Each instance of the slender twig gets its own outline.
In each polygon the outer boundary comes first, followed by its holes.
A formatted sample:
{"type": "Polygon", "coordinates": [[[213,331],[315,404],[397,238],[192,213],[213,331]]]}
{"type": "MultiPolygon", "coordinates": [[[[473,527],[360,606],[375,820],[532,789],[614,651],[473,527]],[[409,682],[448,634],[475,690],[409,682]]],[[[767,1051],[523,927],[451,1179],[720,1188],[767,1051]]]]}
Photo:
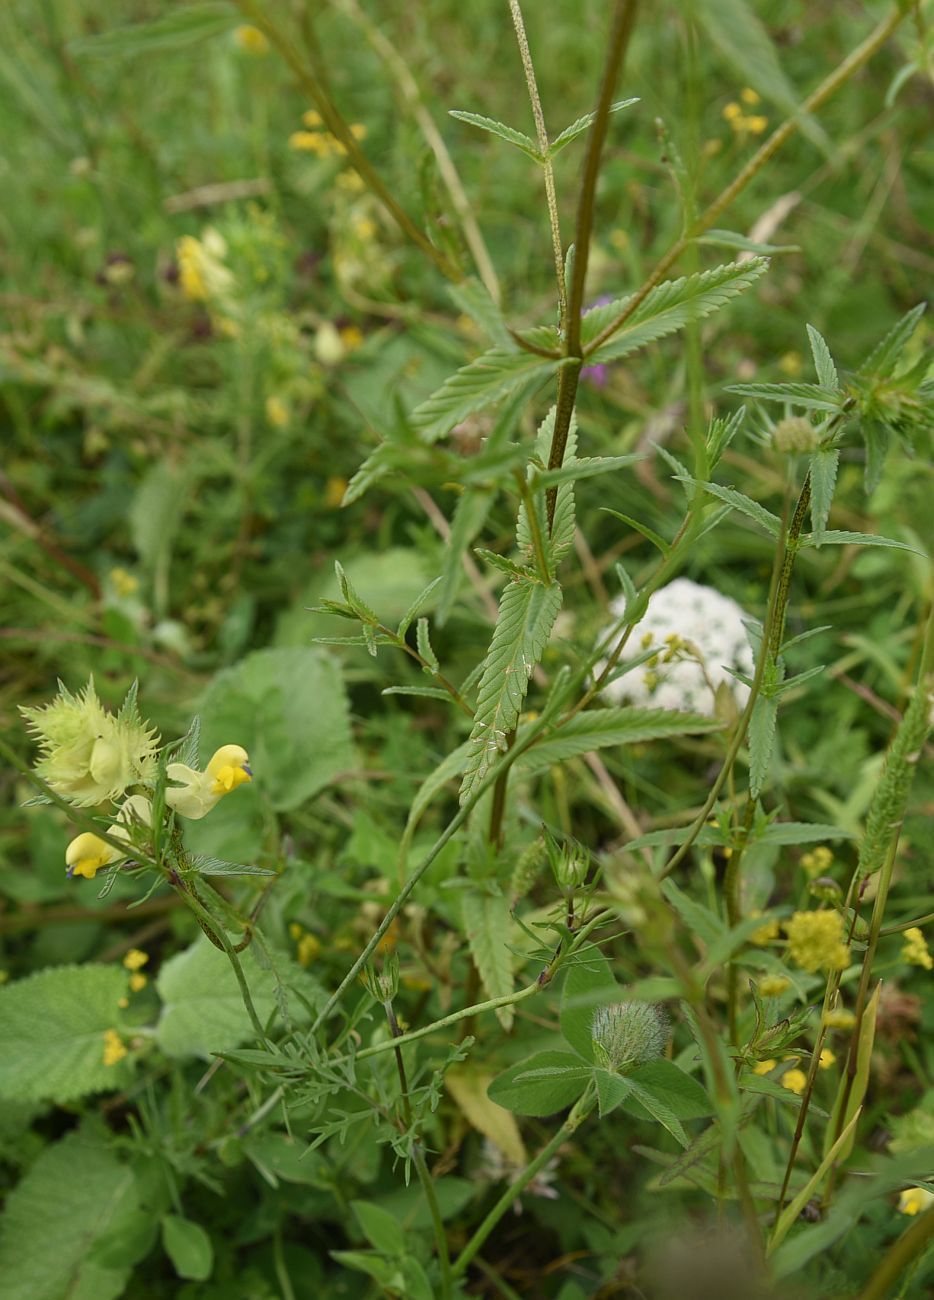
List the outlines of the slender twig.
{"type": "Polygon", "coordinates": [[[552,241],[559,309],[559,328],[562,336],[566,333],[568,304],[563,251],[556,191],[554,169],[539,91],[519,0],[509,0],[509,4],[532,109],[543,172],[552,241]]]}

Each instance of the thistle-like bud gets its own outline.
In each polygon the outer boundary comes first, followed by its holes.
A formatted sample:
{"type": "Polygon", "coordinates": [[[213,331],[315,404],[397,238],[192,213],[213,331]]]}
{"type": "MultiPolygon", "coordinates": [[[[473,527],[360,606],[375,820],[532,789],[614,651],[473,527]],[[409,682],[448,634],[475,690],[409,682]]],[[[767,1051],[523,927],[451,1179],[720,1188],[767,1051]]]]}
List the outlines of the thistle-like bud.
{"type": "Polygon", "coordinates": [[[586,880],[590,867],[590,857],[588,851],[576,841],[570,838],[560,842],[549,835],[546,841],[548,855],[554,876],[559,888],[569,893],[581,887],[586,880]]]}
{"type": "Polygon", "coordinates": [[[786,417],[777,424],[772,434],[772,442],[775,450],[784,454],[793,454],[809,452],[816,450],[819,440],[817,432],[807,419],[800,417],[786,417]]]}
{"type": "Polygon", "coordinates": [[[157,736],[141,719],[136,705],[135,688],[131,690],[119,714],[115,716],[103,709],[91,678],[83,691],[74,696],[60,683],[58,696],[47,706],[21,709],[40,747],[41,755],[35,770],[58,793],[79,807],[88,807],[119,798],[129,786],[150,781],[155,776],[157,736]]]}
{"type": "Polygon", "coordinates": [[[398,994],[399,980],[399,960],[397,954],[391,953],[384,958],[382,968],[378,971],[372,964],[366,967],[361,977],[363,982],[371,996],[378,1002],[384,1005],[392,1002],[398,994]]]}
{"type": "Polygon", "coordinates": [[[669,1022],[666,1012],[659,1006],[642,1002],[625,1002],[597,1008],[592,1020],[591,1037],[595,1062],[606,1069],[622,1074],[660,1055],[663,1051],[669,1035],[669,1022]]]}

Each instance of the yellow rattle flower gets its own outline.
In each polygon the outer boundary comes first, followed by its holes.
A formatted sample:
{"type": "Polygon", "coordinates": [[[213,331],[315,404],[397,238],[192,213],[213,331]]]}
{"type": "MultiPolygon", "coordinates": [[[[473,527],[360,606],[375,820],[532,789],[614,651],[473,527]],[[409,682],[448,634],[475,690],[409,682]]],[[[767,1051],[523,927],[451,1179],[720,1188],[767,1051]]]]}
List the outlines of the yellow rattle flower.
{"type": "Polygon", "coordinates": [[[247,751],[238,745],[224,745],[215,752],[202,773],[182,763],[170,763],[166,769],[169,780],[177,784],[166,789],[166,804],[182,816],[193,819],[200,819],[210,812],[223,797],[241,785],[252,780],[247,751]]]}
{"type": "Polygon", "coordinates": [[[921,1187],[914,1187],[903,1190],[900,1194],[898,1206],[898,1211],[903,1214],[914,1216],[929,1208],[934,1201],[934,1193],[921,1187]]]}
{"type": "MultiPolygon", "coordinates": [[[[125,860],[130,854],[130,850],[122,852],[115,846],[92,832],[83,832],[69,843],[66,850],[66,872],[69,877],[78,876],[93,880],[98,870],[125,860]]],[[[145,826],[151,826],[151,804],[145,796],[135,795],[125,799],[115,823],[106,829],[109,835],[130,845],[130,825],[135,824],[145,826]]]]}

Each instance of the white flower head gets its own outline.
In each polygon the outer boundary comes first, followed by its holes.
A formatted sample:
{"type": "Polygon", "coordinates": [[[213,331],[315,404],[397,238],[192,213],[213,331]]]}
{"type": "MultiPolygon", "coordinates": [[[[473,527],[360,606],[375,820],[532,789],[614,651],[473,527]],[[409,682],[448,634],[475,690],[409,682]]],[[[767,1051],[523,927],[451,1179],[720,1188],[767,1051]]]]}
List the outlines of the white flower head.
{"type": "MultiPolygon", "coordinates": [[[[659,654],[605,687],[603,694],[613,701],[715,715],[717,689],[725,683],[740,709],[748,697],[748,687],[731,675],[730,668],[752,677],[755,665],[744,622],[745,613],[734,600],[713,589],[681,576],[652,594],[642,619],[634,628],[627,643],[636,651],[654,646],[659,654]]],[[[611,603],[611,612],[620,617],[626,605],[622,597],[611,603]]]]}

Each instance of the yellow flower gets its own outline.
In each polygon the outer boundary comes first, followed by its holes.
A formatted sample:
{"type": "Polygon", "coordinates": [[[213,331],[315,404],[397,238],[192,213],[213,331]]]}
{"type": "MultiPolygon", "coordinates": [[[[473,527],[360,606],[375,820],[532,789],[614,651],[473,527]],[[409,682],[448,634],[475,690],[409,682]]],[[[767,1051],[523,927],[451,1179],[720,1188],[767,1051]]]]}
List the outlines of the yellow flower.
{"type": "Polygon", "coordinates": [[[742,118],[742,122],[745,129],[754,134],[761,134],[768,128],[768,118],[762,115],[753,115],[742,118]]]}
{"type": "MultiPolygon", "coordinates": [[[[795,378],[801,374],[803,364],[801,356],[798,351],[792,350],[785,353],[779,358],[778,367],[782,373],[791,378],[795,378]]],[[[821,871],[815,874],[822,874],[821,871]]]]}
{"type": "Polygon", "coordinates": [[[855,1014],[851,1011],[845,1008],[836,1008],[826,1012],[823,1018],[824,1025],[829,1028],[838,1029],[850,1029],[855,1023],[855,1014]]]}
{"type": "Polygon", "coordinates": [[[346,347],[336,327],[330,321],[324,321],[317,330],[314,343],[314,349],[317,360],[326,365],[335,365],[342,360],[346,352],[346,347]]]}
{"type": "Polygon", "coordinates": [[[192,819],[200,819],[210,812],[223,797],[241,785],[252,780],[247,751],[237,745],[225,745],[216,751],[202,773],[178,762],[170,763],[166,769],[169,780],[178,783],[166,789],[166,804],[182,816],[192,819]]]}
{"type": "Polygon", "coordinates": [[[321,158],[326,158],[339,151],[338,144],[331,135],[316,131],[296,131],[289,136],[288,143],[290,148],[297,151],[312,152],[321,158]]]}
{"type": "Polygon", "coordinates": [[[114,1029],[107,1029],[104,1034],[103,1064],[108,1067],[116,1064],[127,1055],[127,1049],[118,1032],[114,1029]]]}
{"type": "Polygon", "coordinates": [[[66,870],[69,877],[76,876],[93,879],[99,870],[123,858],[119,850],[91,832],[83,832],[69,843],[66,850],[66,870]]]}
{"type": "Polygon", "coordinates": [[[740,98],[744,104],[751,107],[757,105],[760,101],[760,97],[756,91],[750,87],[746,87],[740,93],[740,98]]]}
{"type": "Polygon", "coordinates": [[[796,912],[784,926],[787,935],[789,955],[796,964],[806,971],[815,972],[821,969],[831,971],[844,969],[850,962],[849,950],[843,938],[843,919],[837,912],[828,910],[796,912]]]}
{"type": "Polygon", "coordinates": [[[344,327],[340,331],[340,337],[346,348],[350,351],[356,350],[364,344],[364,337],[363,333],[358,326],[354,325],[344,327]]]}
{"type": "Polygon", "coordinates": [[[118,596],[127,597],[135,593],[139,587],[139,580],[124,568],[118,566],[112,569],[109,574],[109,578],[118,596]]]}
{"type": "Polygon", "coordinates": [[[807,1075],[801,1069],[793,1068],[785,1072],[780,1081],[782,1086],[798,1095],[802,1095],[807,1083],[807,1075]]]}
{"type": "Polygon", "coordinates": [[[139,992],[145,987],[148,981],[146,976],[140,972],[132,973],[129,979],[129,987],[132,992],[139,992]]]}
{"type": "Polygon", "coordinates": [[[909,964],[920,966],[927,970],[934,968],[934,961],[928,949],[922,930],[917,927],[911,927],[904,932],[904,943],[900,954],[903,961],[909,964]]]}
{"type": "MultiPolygon", "coordinates": [[[[77,875],[92,880],[97,871],[106,866],[124,861],[129,855],[129,851],[123,852],[92,832],[83,832],[69,843],[66,849],[66,871],[69,877],[77,875]]],[[[151,826],[151,804],[145,796],[135,795],[126,799],[118,814],[117,821],[106,829],[108,834],[130,845],[131,825],[151,826]]]]}
{"type": "Polygon", "coordinates": [[[269,48],[269,43],[263,32],[257,27],[250,25],[242,25],[235,28],[233,35],[236,43],[243,52],[253,55],[263,55],[267,53],[269,48]]]}
{"type": "Polygon", "coordinates": [[[148,954],[141,950],[136,948],[132,948],[126,954],[123,959],[123,965],[128,971],[135,972],[139,970],[150,961],[148,954]]]}
{"type": "Polygon", "coordinates": [[[811,878],[819,877],[827,873],[834,860],[832,851],[827,846],[819,846],[812,851],[803,854],[800,860],[800,865],[811,878]]]}
{"type": "Polygon", "coordinates": [[[291,922],[288,928],[290,936],[293,940],[298,941],[301,937],[303,932],[303,928],[299,922],[291,922]]]}
{"type": "Polygon", "coordinates": [[[141,719],[136,705],[135,688],[128,694],[119,714],[115,716],[104,709],[90,679],[83,692],[73,696],[60,682],[58,696],[47,706],[21,709],[42,752],[35,771],[57,792],[79,807],[87,807],[118,798],[128,786],[150,780],[155,775],[157,735],[141,719]]]}
{"type": "Polygon", "coordinates": [[[830,1049],[824,1048],[821,1052],[819,1057],[818,1068],[822,1070],[830,1069],[836,1062],[836,1056],[830,1049]]]}
{"type": "Polygon", "coordinates": [[[322,119],[319,112],[313,109],[305,111],[302,115],[302,121],[305,126],[309,128],[316,128],[322,126],[322,119]]]}
{"type": "Polygon", "coordinates": [[[306,932],[299,938],[297,949],[297,959],[303,967],[309,966],[320,954],[322,945],[316,936],[310,932],[306,932]]]}
{"type": "Polygon", "coordinates": [[[903,1214],[913,1216],[929,1208],[934,1201],[934,1193],[924,1188],[918,1187],[914,1187],[901,1191],[898,1206],[898,1211],[903,1214]]]}
{"type": "Polygon", "coordinates": [[[758,991],[762,997],[780,997],[790,986],[790,980],[783,976],[779,975],[769,975],[762,978],[758,984],[758,991]]]}
{"type": "MultiPolygon", "coordinates": [[[[780,926],[777,918],[771,918],[751,934],[750,939],[753,944],[759,946],[765,946],[771,941],[778,938],[780,926]]],[[[758,915],[761,913],[753,913],[753,915],[758,915]]]]}
{"type": "Polygon", "coordinates": [[[775,1059],[768,1059],[757,1062],[753,1067],[753,1072],[757,1075],[762,1076],[767,1074],[776,1066],[777,1062],[775,1059]]]}
{"type": "Polygon", "coordinates": [[[722,109],[722,116],[729,122],[734,122],[742,116],[742,109],[740,104],[735,102],[730,102],[722,109]]]}
{"type": "Polygon", "coordinates": [[[361,123],[355,123],[350,126],[351,133],[355,140],[361,141],[365,139],[368,133],[366,125],[361,123]]]}
{"type": "Polygon", "coordinates": [[[275,428],[285,428],[289,423],[289,409],[285,402],[277,395],[270,395],[265,401],[265,413],[267,422],[275,428]]]}

